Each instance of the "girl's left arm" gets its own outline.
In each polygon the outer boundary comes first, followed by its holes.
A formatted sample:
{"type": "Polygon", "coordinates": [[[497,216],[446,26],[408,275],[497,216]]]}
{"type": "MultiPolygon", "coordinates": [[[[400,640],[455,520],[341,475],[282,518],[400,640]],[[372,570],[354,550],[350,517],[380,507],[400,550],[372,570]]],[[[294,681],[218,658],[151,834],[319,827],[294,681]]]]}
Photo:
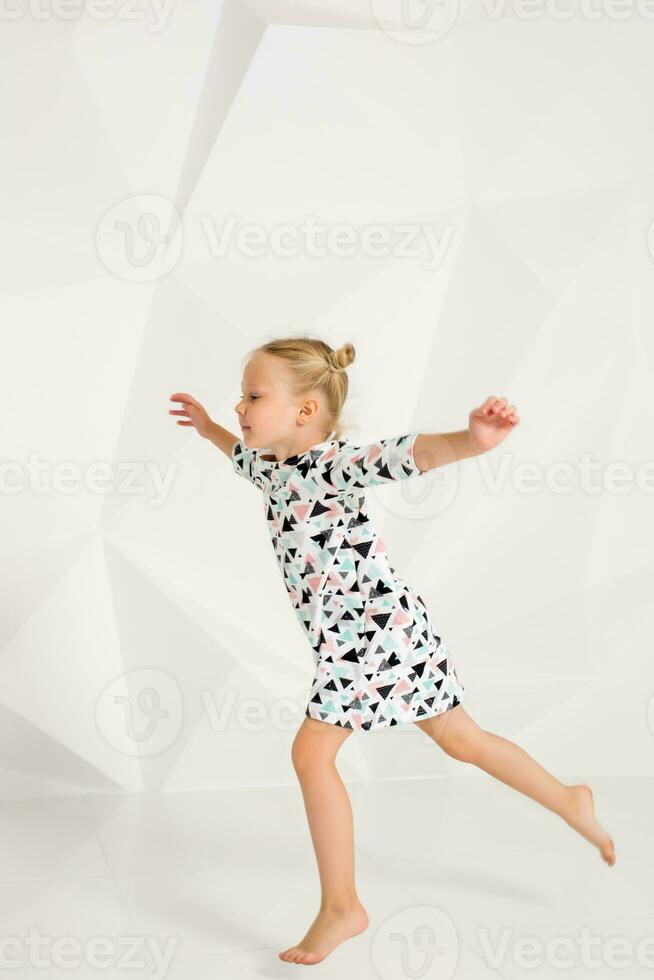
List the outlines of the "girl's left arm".
{"type": "Polygon", "coordinates": [[[507,404],[507,399],[490,396],[480,406],[472,410],[469,415],[469,428],[447,433],[420,433],[414,441],[414,461],[422,473],[437,467],[486,452],[499,444],[520,421],[515,405],[507,404]]]}

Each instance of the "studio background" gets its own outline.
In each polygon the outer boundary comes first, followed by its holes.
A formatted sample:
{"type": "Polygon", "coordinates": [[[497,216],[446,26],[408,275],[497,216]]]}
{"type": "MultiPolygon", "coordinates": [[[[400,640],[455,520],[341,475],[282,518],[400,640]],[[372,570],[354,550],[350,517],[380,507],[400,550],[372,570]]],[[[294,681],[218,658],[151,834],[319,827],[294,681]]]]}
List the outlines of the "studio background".
{"type": "MultiPolygon", "coordinates": [[[[494,20],[481,5],[464,3],[446,36],[403,43],[364,2],[294,3],[176,3],[160,31],[147,20],[23,18],[3,22],[0,38],[1,189],[2,453],[5,469],[0,737],[3,800],[14,807],[52,799],[47,823],[27,817],[27,840],[61,834],[47,859],[49,880],[83,873],[139,875],[160,867],[151,848],[164,839],[180,870],[201,865],[166,835],[166,817],[147,838],[131,837],[143,818],[131,794],[193,794],[195,816],[210,839],[203,791],[225,791],[212,814],[240,813],[247,792],[269,788],[275,801],[287,800],[302,829],[302,805],[289,754],[313,675],[313,658],[287,598],[266,529],[260,493],[236,475],[227,456],[167,415],[172,392],[191,392],[235,436],[243,357],[272,336],[303,332],[356,347],[345,414],[347,439],[360,443],[409,432],[466,428],[468,412],[492,393],[515,403],[522,421],[501,447],[481,457],[366,495],[395,567],[423,597],[466,688],[466,709],[482,726],[515,740],[561,779],[625,779],[645,791],[653,773],[652,640],[654,293],[651,91],[654,83],[651,23],[634,11],[628,19],[523,19],[509,6],[494,20]],[[123,483],[104,492],[61,489],[60,463],[85,476],[99,460],[123,483]],[[309,253],[307,217],[354,240],[352,255],[309,253]],[[58,811],[63,798],[97,795],[110,814],[93,826],[94,807],[58,811]],[[44,460],[44,491],[28,485],[27,459],[44,460]],[[590,491],[577,471],[585,453],[599,465],[590,491]],[[525,462],[534,465],[539,489],[527,491],[518,474],[525,462]],[[212,252],[210,227],[219,240],[232,221],[235,229],[222,255],[212,252]],[[98,833],[79,851],[76,833],[92,825],[98,833]],[[255,225],[248,248],[237,245],[237,231],[255,225]]],[[[437,808],[442,777],[485,782],[484,793],[546,825],[553,819],[441,752],[413,725],[348,738],[338,764],[361,809],[376,783],[430,779],[437,808]]],[[[30,878],[29,860],[14,849],[4,855],[17,878],[30,878]]],[[[138,910],[136,879],[129,878],[122,896],[138,910]]],[[[307,878],[313,858],[304,840],[307,878]]]]}

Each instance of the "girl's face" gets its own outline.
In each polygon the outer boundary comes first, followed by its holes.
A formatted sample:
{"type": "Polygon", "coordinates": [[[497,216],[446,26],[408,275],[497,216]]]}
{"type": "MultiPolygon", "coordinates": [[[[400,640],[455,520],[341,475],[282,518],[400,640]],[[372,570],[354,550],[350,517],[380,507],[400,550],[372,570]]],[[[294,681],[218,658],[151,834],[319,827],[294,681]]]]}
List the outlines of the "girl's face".
{"type": "Polygon", "coordinates": [[[319,427],[320,405],[318,399],[310,394],[296,401],[291,397],[284,365],[272,355],[260,351],[251,358],[244,368],[242,380],[242,397],[235,407],[242,433],[243,443],[250,448],[285,449],[301,435],[303,441],[314,434],[317,442],[325,438],[319,427]]]}

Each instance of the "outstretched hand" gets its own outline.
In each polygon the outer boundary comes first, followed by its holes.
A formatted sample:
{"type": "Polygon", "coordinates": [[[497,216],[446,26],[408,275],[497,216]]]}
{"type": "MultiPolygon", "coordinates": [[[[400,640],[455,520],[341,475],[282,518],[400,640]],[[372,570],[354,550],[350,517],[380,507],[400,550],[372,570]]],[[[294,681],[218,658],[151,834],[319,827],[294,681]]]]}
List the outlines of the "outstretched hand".
{"type": "Polygon", "coordinates": [[[183,416],[183,418],[177,420],[177,425],[188,426],[194,426],[200,436],[207,438],[211,429],[212,421],[205,409],[194,397],[186,393],[176,392],[169,397],[171,401],[178,402],[183,405],[183,409],[169,409],[169,414],[183,416]]]}
{"type": "Polygon", "coordinates": [[[506,438],[509,432],[513,430],[520,420],[516,412],[516,405],[507,405],[507,399],[489,396],[482,405],[472,411],[469,416],[469,430],[471,439],[480,451],[486,451],[493,448],[506,438]]]}

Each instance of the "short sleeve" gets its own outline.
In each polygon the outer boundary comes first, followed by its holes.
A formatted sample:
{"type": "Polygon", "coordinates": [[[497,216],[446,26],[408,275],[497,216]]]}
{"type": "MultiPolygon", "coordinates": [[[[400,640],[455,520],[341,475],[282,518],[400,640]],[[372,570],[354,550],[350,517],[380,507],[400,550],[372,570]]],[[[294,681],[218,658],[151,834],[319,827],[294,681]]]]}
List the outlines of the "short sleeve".
{"type": "Polygon", "coordinates": [[[259,489],[263,489],[264,483],[259,467],[259,455],[257,450],[251,449],[245,446],[241,440],[237,440],[233,445],[231,455],[233,468],[237,473],[256,485],[259,489]]]}
{"type": "Polygon", "coordinates": [[[318,471],[315,475],[318,486],[328,492],[347,491],[351,489],[372,487],[425,474],[418,468],[414,458],[414,444],[420,432],[413,432],[401,435],[385,438],[363,446],[357,446],[346,443],[337,447],[334,453],[326,453],[319,462],[318,471]]]}

